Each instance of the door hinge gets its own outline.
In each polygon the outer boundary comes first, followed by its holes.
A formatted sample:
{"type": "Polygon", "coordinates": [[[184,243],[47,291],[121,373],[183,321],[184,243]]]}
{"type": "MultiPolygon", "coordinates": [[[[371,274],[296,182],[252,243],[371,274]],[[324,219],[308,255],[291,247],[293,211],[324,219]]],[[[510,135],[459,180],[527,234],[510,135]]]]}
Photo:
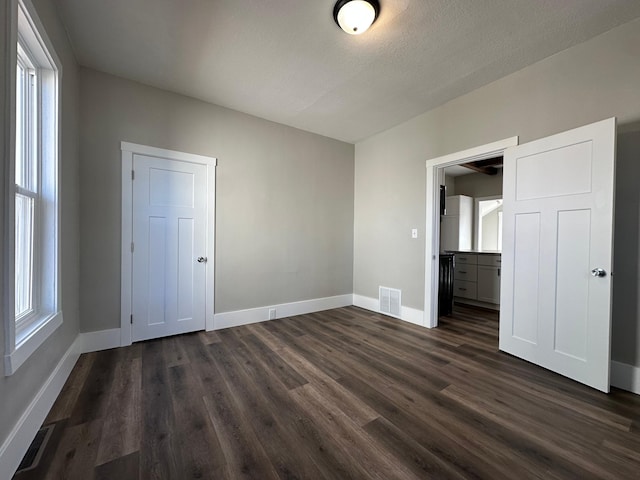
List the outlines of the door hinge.
{"type": "Polygon", "coordinates": [[[131,313],[130,318],[130,323],[133,324],[133,316],[131,313]]]}
{"type": "Polygon", "coordinates": [[[135,172],[133,169],[131,172],[131,179],[134,180],[135,178],[135,172]]]}
{"type": "Polygon", "coordinates": [[[135,252],[134,251],[134,242],[131,242],[131,253],[135,252]]]}

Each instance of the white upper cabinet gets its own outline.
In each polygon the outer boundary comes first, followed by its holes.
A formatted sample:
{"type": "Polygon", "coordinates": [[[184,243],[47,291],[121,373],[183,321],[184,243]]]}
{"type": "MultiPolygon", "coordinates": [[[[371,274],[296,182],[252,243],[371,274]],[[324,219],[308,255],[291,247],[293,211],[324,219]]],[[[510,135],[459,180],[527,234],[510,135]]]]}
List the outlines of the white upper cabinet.
{"type": "Polygon", "coordinates": [[[440,250],[470,250],[472,247],[472,229],[473,207],[473,198],[468,196],[460,195],[446,197],[445,210],[445,215],[441,216],[441,237],[440,250]]]}

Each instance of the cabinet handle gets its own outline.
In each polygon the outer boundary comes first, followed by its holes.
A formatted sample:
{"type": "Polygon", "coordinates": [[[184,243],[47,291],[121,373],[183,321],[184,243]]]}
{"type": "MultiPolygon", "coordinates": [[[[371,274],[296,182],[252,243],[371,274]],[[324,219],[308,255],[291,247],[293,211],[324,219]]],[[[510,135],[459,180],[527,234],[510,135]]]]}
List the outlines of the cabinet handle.
{"type": "Polygon", "coordinates": [[[501,269],[499,268],[498,267],[497,274],[499,278],[501,274],[501,269]]]}
{"type": "Polygon", "coordinates": [[[467,272],[465,271],[460,271],[459,273],[463,274],[467,274],[467,272]]]}
{"type": "Polygon", "coordinates": [[[457,289],[461,291],[465,291],[468,289],[460,287],[457,289]]]}

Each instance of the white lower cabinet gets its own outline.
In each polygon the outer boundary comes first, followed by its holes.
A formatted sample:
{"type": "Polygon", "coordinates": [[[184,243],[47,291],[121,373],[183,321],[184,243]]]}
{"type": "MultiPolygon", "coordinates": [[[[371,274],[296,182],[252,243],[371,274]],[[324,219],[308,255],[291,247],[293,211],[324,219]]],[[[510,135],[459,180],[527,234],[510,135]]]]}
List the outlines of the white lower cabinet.
{"type": "Polygon", "coordinates": [[[477,268],[477,300],[480,301],[496,304],[500,304],[500,268],[491,266],[479,266],[477,268]]]}
{"type": "Polygon", "coordinates": [[[477,299],[477,282],[472,281],[454,280],[454,296],[462,298],[473,299],[477,299]]]}
{"type": "Polygon", "coordinates": [[[499,305],[500,301],[500,290],[501,256],[497,254],[471,253],[455,253],[454,286],[454,297],[463,304],[465,300],[471,300],[467,303],[481,302],[488,304],[499,305]]]}

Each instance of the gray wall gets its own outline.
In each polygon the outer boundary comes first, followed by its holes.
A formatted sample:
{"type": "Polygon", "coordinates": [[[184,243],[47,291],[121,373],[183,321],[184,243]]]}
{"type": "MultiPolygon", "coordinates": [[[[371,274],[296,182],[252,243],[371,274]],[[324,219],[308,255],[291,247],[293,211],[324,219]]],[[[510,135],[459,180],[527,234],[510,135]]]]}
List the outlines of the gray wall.
{"type": "MultiPolygon", "coordinates": [[[[21,415],[76,337],[79,330],[78,310],[79,274],[79,222],[78,109],[78,84],[77,67],[64,30],[49,0],[32,0],[59,57],[63,65],[62,91],[61,158],[60,178],[61,184],[61,232],[62,256],[61,260],[63,324],[11,377],[0,376],[0,444],[2,444],[21,415]]],[[[0,91],[4,92],[6,39],[3,31],[0,41],[0,91]]],[[[5,6],[4,1],[0,13],[0,25],[5,26],[5,6]]],[[[0,345],[4,348],[4,328],[0,328],[0,345]]],[[[4,138],[0,136],[0,151],[4,152],[4,138]]],[[[0,203],[4,198],[4,192],[0,192],[0,203]]],[[[4,95],[0,95],[0,102],[4,102],[4,95]]],[[[0,248],[0,255],[5,253],[4,248],[0,248]]],[[[4,133],[4,123],[0,129],[4,133]]]]}
{"type": "Polygon", "coordinates": [[[503,179],[502,170],[497,174],[492,176],[480,173],[474,173],[455,177],[455,187],[456,195],[466,195],[474,198],[490,196],[502,195],[502,185],[503,179]]]}
{"type": "Polygon", "coordinates": [[[457,195],[455,188],[455,177],[445,175],[445,183],[447,196],[450,196],[457,195]]]}
{"type": "Polygon", "coordinates": [[[628,364],[640,366],[640,168],[640,124],[637,131],[626,132],[618,136],[617,149],[617,162],[615,212],[614,262],[614,284],[612,341],[615,359],[628,364]]]}
{"type": "Polygon", "coordinates": [[[81,306],[83,331],[117,328],[120,324],[121,163],[120,142],[124,141],[215,157],[218,161],[216,203],[215,309],[216,313],[343,294],[352,293],[354,146],[92,70],[82,68],[81,73],[81,235],[81,306]]]}
{"type": "MultiPolygon", "coordinates": [[[[404,306],[424,309],[424,294],[425,160],[518,135],[522,143],[616,115],[621,126],[640,120],[640,20],[636,20],[562,52],[357,144],[356,156],[354,251],[354,293],[376,298],[379,284],[402,289],[404,306]],[[420,239],[412,240],[410,234],[411,226],[420,226],[420,239]]],[[[622,345],[616,340],[613,345],[613,359],[628,358],[622,345]]],[[[630,322],[638,324],[637,314],[630,322]]]]}

